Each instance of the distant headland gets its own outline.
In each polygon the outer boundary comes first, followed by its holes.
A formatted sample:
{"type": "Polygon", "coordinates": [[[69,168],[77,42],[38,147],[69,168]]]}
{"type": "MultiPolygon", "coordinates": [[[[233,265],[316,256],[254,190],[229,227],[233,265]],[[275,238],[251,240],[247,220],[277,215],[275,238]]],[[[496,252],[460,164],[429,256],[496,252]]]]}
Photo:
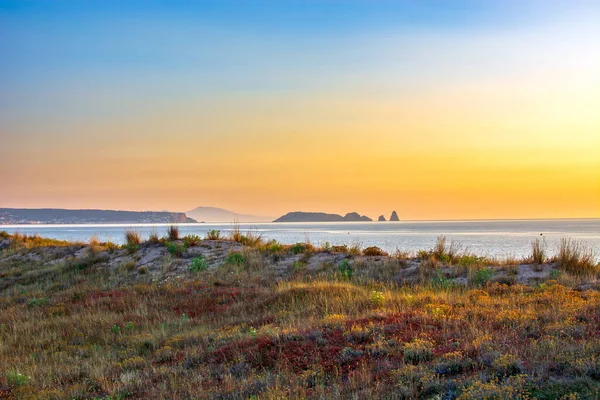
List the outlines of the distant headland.
{"type": "Polygon", "coordinates": [[[150,211],[129,211],[107,210],[86,210],[52,209],[48,208],[42,209],[28,209],[0,208],[0,225],[5,224],[98,224],[121,223],[193,223],[198,222],[194,219],[188,217],[185,213],[161,211],[160,212],[150,211]]]}

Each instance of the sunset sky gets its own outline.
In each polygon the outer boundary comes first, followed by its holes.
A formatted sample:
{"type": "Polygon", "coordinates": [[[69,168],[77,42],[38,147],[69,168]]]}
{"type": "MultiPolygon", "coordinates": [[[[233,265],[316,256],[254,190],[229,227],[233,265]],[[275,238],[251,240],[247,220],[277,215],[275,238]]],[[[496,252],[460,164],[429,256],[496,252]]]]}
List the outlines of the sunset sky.
{"type": "Polygon", "coordinates": [[[374,217],[397,210],[401,219],[600,217],[600,2],[575,0],[405,1],[334,0],[212,1],[0,1],[0,207],[42,207],[185,211],[201,205],[222,207],[243,213],[276,216],[295,210],[343,213],[354,211],[374,217]]]}

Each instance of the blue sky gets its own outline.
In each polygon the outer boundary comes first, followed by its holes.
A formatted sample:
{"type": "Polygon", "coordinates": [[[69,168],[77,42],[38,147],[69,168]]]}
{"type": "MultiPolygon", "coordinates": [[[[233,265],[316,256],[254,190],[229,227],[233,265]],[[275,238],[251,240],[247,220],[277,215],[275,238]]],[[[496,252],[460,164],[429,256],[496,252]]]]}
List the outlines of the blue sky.
{"type": "MultiPolygon", "coordinates": [[[[241,212],[275,214],[313,203],[318,210],[340,211],[333,205],[348,201],[347,208],[393,207],[395,198],[411,199],[403,190],[414,190],[415,218],[469,216],[469,207],[446,216],[428,196],[459,196],[448,187],[435,194],[428,188],[445,185],[430,168],[449,153],[477,156],[482,164],[454,172],[457,177],[487,171],[510,170],[508,154],[535,154],[535,158],[519,158],[519,176],[531,176],[548,160],[581,172],[597,166],[592,149],[597,142],[600,53],[600,2],[587,0],[471,1],[222,1],[0,1],[0,168],[18,171],[0,189],[6,206],[70,206],[189,209],[202,204],[229,206],[241,212]],[[280,211],[263,210],[282,189],[266,184],[270,168],[293,176],[304,170],[297,193],[279,199],[280,211]],[[354,171],[325,151],[329,148],[343,149],[357,164],[354,171]],[[78,186],[98,165],[103,165],[104,182],[78,186]],[[386,191],[375,190],[369,199],[352,191],[374,186],[385,175],[386,191]],[[238,180],[235,166],[250,164],[256,180],[238,180]],[[177,198],[168,200],[172,174],[188,178],[179,182],[177,198]],[[324,177],[323,168],[337,175],[337,186],[324,177]],[[246,201],[232,198],[238,191],[246,201]],[[322,195],[307,197],[314,190],[322,195]]],[[[584,202],[560,215],[590,215],[599,195],[584,176],[577,179],[580,190],[571,193],[584,202]]],[[[499,198],[491,186],[505,187],[512,183],[508,175],[486,185],[489,199],[499,198]]],[[[568,179],[561,177],[554,187],[566,187],[568,179]]],[[[507,216],[519,215],[517,202],[507,216]]],[[[557,174],[546,167],[547,181],[557,174]]],[[[524,191],[527,181],[515,186],[524,191]]],[[[553,215],[550,204],[545,215],[553,215]]]]}

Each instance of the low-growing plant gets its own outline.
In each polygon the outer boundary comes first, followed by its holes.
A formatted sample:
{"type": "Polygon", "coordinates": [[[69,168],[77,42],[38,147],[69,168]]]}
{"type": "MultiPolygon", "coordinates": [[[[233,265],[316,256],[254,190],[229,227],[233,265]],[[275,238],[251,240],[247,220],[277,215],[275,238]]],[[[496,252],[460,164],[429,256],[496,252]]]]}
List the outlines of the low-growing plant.
{"type": "Polygon", "coordinates": [[[215,229],[208,231],[206,235],[206,240],[220,240],[221,238],[221,232],[218,230],[213,230],[215,229]]]}
{"type": "Polygon", "coordinates": [[[380,248],[376,246],[371,246],[366,248],[362,251],[363,255],[368,256],[386,256],[389,254],[380,248]]]}
{"type": "Polygon", "coordinates": [[[301,243],[299,242],[297,243],[296,243],[290,247],[290,251],[294,254],[298,254],[303,253],[307,250],[307,246],[305,243],[301,243]]]}
{"type": "Polygon", "coordinates": [[[488,268],[480,268],[475,271],[472,281],[475,286],[483,286],[493,278],[494,274],[493,270],[492,270],[488,268]]]}
{"type": "Polygon", "coordinates": [[[6,380],[9,386],[14,387],[20,387],[28,385],[31,379],[30,377],[16,371],[17,370],[11,369],[6,374],[6,380]]]}
{"type": "Polygon", "coordinates": [[[246,260],[244,256],[241,254],[237,252],[232,252],[227,256],[225,260],[227,264],[236,265],[240,265],[244,264],[246,260]]]}
{"type": "Polygon", "coordinates": [[[201,243],[201,239],[202,240],[199,236],[194,234],[192,234],[185,236],[183,239],[186,246],[187,247],[191,247],[196,246],[201,243]]]}
{"type": "Polygon", "coordinates": [[[433,345],[430,341],[421,339],[416,339],[411,342],[404,344],[404,352],[403,354],[405,362],[412,364],[417,364],[423,362],[430,361],[433,357],[433,345]]]}
{"type": "Polygon", "coordinates": [[[166,245],[169,252],[173,255],[177,257],[181,257],[185,252],[187,249],[186,245],[184,243],[172,242],[167,242],[166,245]]]}
{"type": "Polygon", "coordinates": [[[384,305],[385,301],[384,293],[380,291],[372,290],[370,293],[370,302],[373,306],[378,308],[384,305]]]}
{"type": "Polygon", "coordinates": [[[300,260],[296,261],[294,261],[291,265],[291,267],[292,271],[297,272],[302,271],[306,269],[306,263],[305,263],[300,260]]]}
{"type": "Polygon", "coordinates": [[[39,307],[47,305],[49,302],[47,298],[34,298],[30,300],[28,304],[30,308],[33,307],[39,307]]]}
{"type": "Polygon", "coordinates": [[[281,244],[275,240],[271,240],[271,241],[267,243],[266,248],[269,253],[280,253],[284,251],[285,247],[281,244]]]}
{"type": "Polygon", "coordinates": [[[191,272],[200,272],[204,271],[208,269],[209,265],[206,259],[202,256],[198,257],[193,258],[189,269],[190,269],[191,272]]]}

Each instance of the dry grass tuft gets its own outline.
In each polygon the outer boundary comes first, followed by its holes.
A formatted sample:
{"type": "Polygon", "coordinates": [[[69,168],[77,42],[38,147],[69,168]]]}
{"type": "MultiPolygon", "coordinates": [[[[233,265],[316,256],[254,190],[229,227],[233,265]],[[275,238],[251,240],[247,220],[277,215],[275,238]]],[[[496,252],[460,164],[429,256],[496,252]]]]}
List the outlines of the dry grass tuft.
{"type": "Polygon", "coordinates": [[[125,231],[125,235],[126,245],[129,247],[135,247],[140,245],[141,241],[141,240],[140,236],[138,232],[132,229],[129,229],[125,231]]]}
{"type": "Polygon", "coordinates": [[[538,238],[532,242],[532,262],[535,264],[544,264],[547,258],[546,253],[546,245],[545,240],[541,240],[538,238]]]}
{"type": "Polygon", "coordinates": [[[559,268],[574,275],[583,276],[591,276],[598,272],[598,268],[594,261],[595,259],[593,251],[578,241],[562,238],[559,252],[556,258],[559,268]]]}

